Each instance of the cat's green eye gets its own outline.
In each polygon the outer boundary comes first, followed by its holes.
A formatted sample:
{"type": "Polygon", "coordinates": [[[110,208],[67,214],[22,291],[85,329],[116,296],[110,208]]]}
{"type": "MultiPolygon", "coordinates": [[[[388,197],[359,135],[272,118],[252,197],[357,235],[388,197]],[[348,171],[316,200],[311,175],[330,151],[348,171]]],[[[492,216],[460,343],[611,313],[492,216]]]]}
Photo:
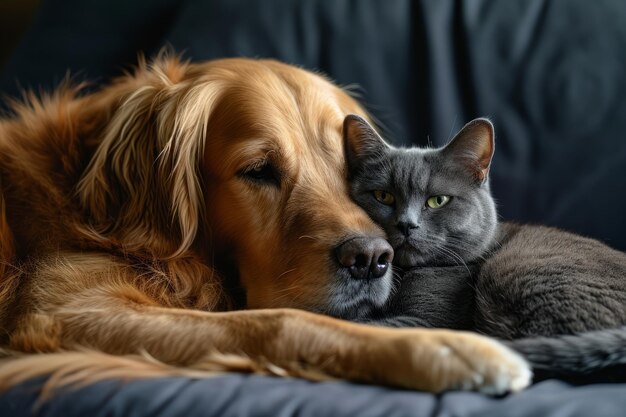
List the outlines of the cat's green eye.
{"type": "Polygon", "coordinates": [[[383,204],[388,205],[393,205],[395,201],[395,197],[390,193],[385,191],[379,190],[375,190],[373,193],[376,200],[383,204]]]}
{"type": "Polygon", "coordinates": [[[440,195],[436,196],[429,197],[426,203],[428,207],[433,208],[431,209],[436,209],[440,208],[444,206],[450,201],[450,197],[445,195],[440,195]]]}

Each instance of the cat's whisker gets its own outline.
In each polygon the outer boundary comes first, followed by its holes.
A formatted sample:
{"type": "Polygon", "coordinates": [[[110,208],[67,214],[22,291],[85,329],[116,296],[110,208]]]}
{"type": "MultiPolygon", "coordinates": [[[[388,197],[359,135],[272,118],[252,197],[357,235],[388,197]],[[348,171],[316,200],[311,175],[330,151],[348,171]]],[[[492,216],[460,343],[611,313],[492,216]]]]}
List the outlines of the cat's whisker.
{"type": "Polygon", "coordinates": [[[463,258],[456,253],[450,249],[443,247],[439,248],[436,249],[438,250],[445,255],[446,255],[456,262],[457,265],[462,265],[466,267],[467,269],[467,266],[464,261],[463,258]]]}
{"type": "Polygon", "coordinates": [[[470,275],[471,271],[467,264],[461,256],[453,250],[444,246],[433,246],[433,249],[437,250],[439,253],[444,255],[454,261],[457,265],[462,266],[467,270],[470,275]]]}
{"type": "Polygon", "coordinates": [[[452,248],[448,247],[445,248],[450,254],[452,256],[459,260],[462,265],[470,272],[469,268],[464,258],[457,252],[459,249],[462,250],[464,249],[462,248],[454,246],[452,248]]]}

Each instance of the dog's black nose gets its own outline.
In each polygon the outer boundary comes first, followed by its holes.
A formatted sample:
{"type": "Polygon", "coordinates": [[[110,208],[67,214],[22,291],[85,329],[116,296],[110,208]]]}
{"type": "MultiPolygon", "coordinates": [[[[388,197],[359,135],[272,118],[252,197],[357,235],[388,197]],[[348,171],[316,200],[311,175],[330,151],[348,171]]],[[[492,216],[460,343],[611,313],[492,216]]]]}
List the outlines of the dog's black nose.
{"type": "Polygon", "coordinates": [[[393,258],[393,250],[387,241],[381,238],[377,238],[358,237],[349,240],[338,246],[336,250],[336,256],[340,264],[344,267],[348,269],[352,277],[360,279],[380,278],[386,273],[393,258]]]}

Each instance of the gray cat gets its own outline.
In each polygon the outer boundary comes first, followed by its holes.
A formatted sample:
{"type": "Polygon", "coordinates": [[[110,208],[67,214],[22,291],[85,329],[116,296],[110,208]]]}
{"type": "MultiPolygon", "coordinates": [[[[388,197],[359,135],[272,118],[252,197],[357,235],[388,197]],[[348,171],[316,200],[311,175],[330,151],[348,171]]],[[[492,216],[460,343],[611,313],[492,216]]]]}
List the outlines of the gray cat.
{"type": "Polygon", "coordinates": [[[393,326],[448,327],[473,330],[503,339],[526,356],[536,369],[560,373],[580,373],[626,363],[626,326],[626,302],[626,255],[597,241],[548,227],[518,225],[498,222],[494,201],[489,188],[488,173],[494,150],[493,125],[487,119],[477,119],[469,123],[443,148],[433,149],[414,148],[400,149],[386,144],[369,124],[359,116],[347,116],[344,125],[350,191],[353,199],[366,210],[372,219],[384,227],[395,252],[394,265],[399,271],[394,295],[384,308],[364,321],[393,326]]]}

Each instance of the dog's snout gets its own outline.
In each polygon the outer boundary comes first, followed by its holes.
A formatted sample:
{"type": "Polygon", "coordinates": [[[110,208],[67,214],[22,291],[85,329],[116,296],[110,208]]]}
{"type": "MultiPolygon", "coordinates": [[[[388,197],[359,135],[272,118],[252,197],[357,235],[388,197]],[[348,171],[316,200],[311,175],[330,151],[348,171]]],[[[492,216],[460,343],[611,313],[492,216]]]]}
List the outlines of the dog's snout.
{"type": "Polygon", "coordinates": [[[349,240],[338,246],[336,250],[336,255],[340,265],[348,269],[352,277],[359,279],[381,278],[386,273],[393,258],[393,249],[386,240],[379,238],[358,237],[349,240]]]}

